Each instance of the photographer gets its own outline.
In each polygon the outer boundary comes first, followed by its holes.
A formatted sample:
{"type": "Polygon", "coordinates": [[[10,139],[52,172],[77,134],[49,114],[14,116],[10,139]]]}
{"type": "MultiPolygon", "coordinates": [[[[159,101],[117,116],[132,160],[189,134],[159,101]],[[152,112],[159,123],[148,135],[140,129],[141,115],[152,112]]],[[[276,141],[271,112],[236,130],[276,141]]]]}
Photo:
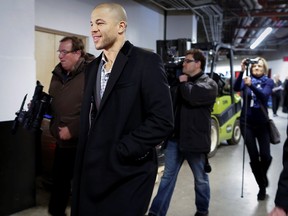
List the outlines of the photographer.
{"type": "Polygon", "coordinates": [[[243,103],[240,120],[241,133],[244,139],[244,144],[246,145],[250,160],[250,165],[255,178],[260,190],[257,196],[257,200],[265,200],[266,196],[266,188],[268,184],[267,172],[271,163],[272,159],[270,151],[270,142],[268,124],[267,118],[261,108],[261,104],[267,111],[267,102],[271,94],[274,84],[272,79],[268,78],[267,74],[268,72],[268,66],[266,60],[258,56],[256,61],[252,61],[249,59],[244,59],[241,64],[242,70],[235,82],[234,87],[234,91],[242,91],[243,103]],[[243,77],[245,71],[248,70],[249,65],[251,65],[250,70],[250,76],[243,77]],[[256,138],[258,142],[258,148],[257,145],[256,138]]]}
{"type": "Polygon", "coordinates": [[[84,88],[84,82],[85,80],[84,71],[87,64],[94,59],[94,56],[85,53],[82,40],[73,36],[71,37],[64,37],[60,42],[58,52],[60,62],[53,71],[49,89],[49,94],[53,97],[51,105],[51,110],[53,118],[51,119],[50,128],[51,134],[56,140],[56,147],[54,156],[53,173],[53,182],[48,212],[54,216],[64,216],[71,191],[71,182],[73,174],[74,163],[76,155],[76,146],[78,142],[80,123],[80,113],[84,88]]]}
{"type": "Polygon", "coordinates": [[[174,132],[168,140],[165,150],[165,164],[164,173],[162,177],[156,197],[155,197],[149,210],[149,216],[165,216],[167,213],[179,171],[184,161],[186,159],[194,176],[196,213],[195,216],[208,216],[209,212],[210,192],[209,175],[205,172],[211,172],[205,169],[207,162],[207,155],[210,151],[211,143],[211,112],[217,96],[217,85],[204,71],[206,59],[201,50],[196,49],[187,51],[183,63],[183,73],[179,76],[176,84],[170,87],[172,98],[175,117],[175,125],[174,132]]]}

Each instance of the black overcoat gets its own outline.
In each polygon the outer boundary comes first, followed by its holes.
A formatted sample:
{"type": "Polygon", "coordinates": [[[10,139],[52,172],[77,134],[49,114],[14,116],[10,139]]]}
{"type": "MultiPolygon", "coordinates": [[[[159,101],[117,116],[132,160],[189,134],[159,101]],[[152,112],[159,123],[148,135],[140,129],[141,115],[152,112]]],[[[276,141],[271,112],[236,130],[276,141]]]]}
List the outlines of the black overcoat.
{"type": "Polygon", "coordinates": [[[161,143],[171,132],[173,128],[173,117],[171,99],[162,60],[159,55],[133,46],[130,42],[126,41],[116,58],[99,108],[93,111],[95,115],[90,127],[90,120],[91,100],[93,106],[93,94],[95,90],[96,76],[101,58],[101,55],[87,66],[87,83],[81,113],[81,122],[80,141],[78,147],[72,193],[73,198],[71,211],[73,216],[143,216],[147,209],[153,191],[157,170],[157,156],[155,150],[155,146],[161,143]]]}
{"type": "MultiPolygon", "coordinates": [[[[286,212],[288,212],[288,173],[288,137],[287,137],[283,147],[283,169],[280,175],[279,181],[278,182],[278,186],[275,198],[275,205],[284,209],[285,209],[286,212]]],[[[287,130],[288,132],[288,128],[287,126],[287,130]]]]}

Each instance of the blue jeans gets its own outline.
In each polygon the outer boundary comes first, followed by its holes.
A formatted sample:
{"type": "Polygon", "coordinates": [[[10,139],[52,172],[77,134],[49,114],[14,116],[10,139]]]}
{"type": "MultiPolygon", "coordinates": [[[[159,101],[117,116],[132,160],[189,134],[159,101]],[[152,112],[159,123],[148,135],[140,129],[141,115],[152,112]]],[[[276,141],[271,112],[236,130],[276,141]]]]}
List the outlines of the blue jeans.
{"type": "Polygon", "coordinates": [[[163,175],[159,186],[158,191],[153,201],[148,212],[158,216],[165,216],[167,212],[173,193],[179,171],[185,159],[187,160],[190,167],[193,173],[194,177],[195,197],[195,201],[197,212],[202,213],[207,213],[209,208],[210,194],[210,190],[208,174],[204,172],[205,158],[205,153],[181,152],[178,147],[177,141],[173,140],[169,140],[166,147],[165,152],[165,166],[163,175]]]}

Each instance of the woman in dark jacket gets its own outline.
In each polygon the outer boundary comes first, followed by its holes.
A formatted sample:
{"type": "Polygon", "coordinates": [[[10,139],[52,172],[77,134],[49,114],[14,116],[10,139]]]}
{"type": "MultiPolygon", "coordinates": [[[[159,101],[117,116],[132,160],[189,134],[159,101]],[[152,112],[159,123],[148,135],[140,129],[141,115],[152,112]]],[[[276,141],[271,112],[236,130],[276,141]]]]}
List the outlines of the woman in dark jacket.
{"type": "Polygon", "coordinates": [[[267,77],[268,67],[266,60],[260,57],[257,57],[258,62],[254,64],[251,64],[250,71],[251,76],[247,76],[243,78],[244,72],[249,65],[249,60],[244,59],[241,64],[242,71],[240,73],[234,84],[234,91],[243,91],[243,104],[240,121],[241,131],[250,159],[251,168],[257,183],[260,189],[257,196],[258,200],[265,200],[266,196],[266,188],[268,184],[267,172],[272,160],[272,157],[270,151],[270,145],[269,136],[268,121],[263,111],[268,112],[267,107],[267,102],[272,92],[273,84],[274,86],[273,80],[267,77]]]}

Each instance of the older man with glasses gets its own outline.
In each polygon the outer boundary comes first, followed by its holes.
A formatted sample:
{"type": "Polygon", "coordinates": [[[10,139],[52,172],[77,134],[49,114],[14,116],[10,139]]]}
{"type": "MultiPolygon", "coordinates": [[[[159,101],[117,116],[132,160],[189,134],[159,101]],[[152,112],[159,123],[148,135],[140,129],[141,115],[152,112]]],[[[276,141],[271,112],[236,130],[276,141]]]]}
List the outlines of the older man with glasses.
{"type": "Polygon", "coordinates": [[[50,84],[49,93],[52,97],[51,108],[51,112],[52,118],[50,124],[50,130],[52,135],[56,140],[56,147],[54,156],[53,173],[53,182],[48,212],[54,216],[64,216],[66,208],[68,204],[69,198],[71,191],[71,182],[73,174],[74,163],[76,155],[76,146],[78,142],[79,129],[80,125],[80,113],[84,88],[84,79],[85,81],[84,71],[87,64],[95,58],[92,55],[85,53],[84,45],[81,39],[73,36],[65,37],[60,41],[58,52],[60,63],[55,68],[52,73],[52,78],[50,84]]]}

